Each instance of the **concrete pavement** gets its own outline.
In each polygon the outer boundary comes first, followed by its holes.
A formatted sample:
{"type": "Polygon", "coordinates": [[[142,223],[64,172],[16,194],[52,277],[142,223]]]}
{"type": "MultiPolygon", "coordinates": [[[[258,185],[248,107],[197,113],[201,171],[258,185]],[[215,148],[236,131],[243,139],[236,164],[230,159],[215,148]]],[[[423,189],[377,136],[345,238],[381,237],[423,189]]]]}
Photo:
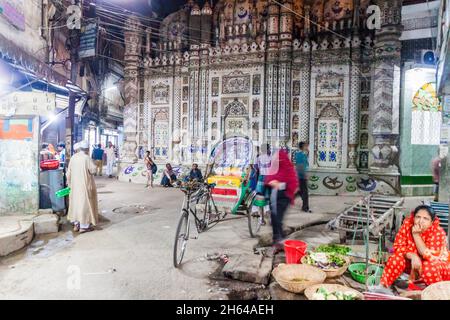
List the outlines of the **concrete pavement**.
{"type": "MultiPolygon", "coordinates": [[[[181,269],[175,269],[172,265],[172,254],[175,231],[183,198],[182,193],[177,189],[156,188],[149,190],[142,185],[123,183],[100,176],[97,180],[101,215],[99,230],[84,234],[74,234],[68,224],[62,226],[61,231],[57,234],[37,236],[30,246],[12,255],[0,259],[0,299],[207,299],[214,298],[212,285],[208,277],[218,266],[218,262],[205,259],[206,254],[218,252],[233,255],[252,253],[259,240],[249,238],[246,217],[237,216],[227,221],[222,222],[209,231],[189,241],[185,257],[181,269]]],[[[354,197],[328,197],[311,197],[311,207],[314,214],[301,213],[298,203],[291,208],[286,218],[286,226],[291,231],[298,229],[303,225],[333,218],[338,212],[359,199],[354,197]]]]}

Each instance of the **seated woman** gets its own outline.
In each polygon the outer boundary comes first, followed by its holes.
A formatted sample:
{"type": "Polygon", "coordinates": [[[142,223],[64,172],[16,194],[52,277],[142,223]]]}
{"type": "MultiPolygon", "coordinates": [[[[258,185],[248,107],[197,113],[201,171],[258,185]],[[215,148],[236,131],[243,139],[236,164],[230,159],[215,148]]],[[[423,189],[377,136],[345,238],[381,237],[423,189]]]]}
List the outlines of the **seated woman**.
{"type": "Polygon", "coordinates": [[[172,184],[177,181],[177,178],[170,163],[167,163],[166,165],[166,169],[164,170],[162,179],[161,184],[162,186],[166,187],[170,187],[174,186],[172,184]]]}
{"type": "Polygon", "coordinates": [[[406,218],[397,235],[394,242],[394,253],[389,259],[384,270],[381,280],[380,285],[376,287],[374,291],[386,293],[391,293],[389,288],[404,271],[412,275],[416,274],[428,285],[442,281],[450,280],[450,267],[447,243],[447,237],[445,232],[439,224],[439,220],[435,215],[434,211],[430,206],[422,205],[417,207],[409,218],[406,218]]]}

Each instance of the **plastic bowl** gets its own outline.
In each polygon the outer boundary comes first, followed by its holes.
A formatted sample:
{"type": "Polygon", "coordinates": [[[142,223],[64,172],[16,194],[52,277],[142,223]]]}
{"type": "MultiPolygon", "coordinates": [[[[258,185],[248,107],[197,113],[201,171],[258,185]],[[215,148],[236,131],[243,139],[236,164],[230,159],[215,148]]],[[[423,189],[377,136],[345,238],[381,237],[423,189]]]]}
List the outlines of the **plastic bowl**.
{"type": "Polygon", "coordinates": [[[364,271],[366,267],[366,263],[355,263],[350,265],[348,269],[350,273],[352,278],[356,281],[362,284],[366,284],[368,280],[370,281],[374,281],[378,278],[380,278],[384,268],[380,267],[379,265],[369,264],[368,268],[368,272],[375,271],[375,274],[371,276],[362,275],[357,273],[356,271],[364,271]],[[370,280],[370,278],[371,277],[374,279],[370,280]]]}

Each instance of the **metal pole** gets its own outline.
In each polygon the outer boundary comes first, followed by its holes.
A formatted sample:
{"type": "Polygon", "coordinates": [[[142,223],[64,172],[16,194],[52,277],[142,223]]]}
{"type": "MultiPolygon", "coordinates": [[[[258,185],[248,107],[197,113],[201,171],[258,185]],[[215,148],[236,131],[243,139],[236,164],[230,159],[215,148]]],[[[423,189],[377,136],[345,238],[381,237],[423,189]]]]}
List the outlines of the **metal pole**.
{"type": "MultiPolygon", "coordinates": [[[[68,117],[66,120],[66,152],[68,161],[73,153],[75,121],[75,115],[76,93],[69,89],[69,96],[68,117]]],[[[76,85],[77,78],[78,74],[78,51],[80,43],[80,30],[75,28],[70,30],[69,31],[69,44],[71,67],[70,81],[72,85],[76,85]]],[[[80,1],[75,1],[77,5],[80,1]]]]}

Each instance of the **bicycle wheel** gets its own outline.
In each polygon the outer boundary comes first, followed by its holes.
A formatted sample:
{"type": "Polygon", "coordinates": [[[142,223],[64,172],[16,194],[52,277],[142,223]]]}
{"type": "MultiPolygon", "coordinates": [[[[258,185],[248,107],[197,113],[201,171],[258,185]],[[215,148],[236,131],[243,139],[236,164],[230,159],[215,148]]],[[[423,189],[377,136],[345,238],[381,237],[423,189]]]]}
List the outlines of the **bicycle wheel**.
{"type": "Polygon", "coordinates": [[[251,200],[247,206],[246,207],[247,214],[248,220],[248,226],[250,235],[252,238],[256,237],[256,236],[260,230],[262,225],[263,225],[263,214],[260,209],[256,212],[252,212],[253,201],[255,197],[255,195],[253,195],[251,200]]]}
{"type": "Polygon", "coordinates": [[[178,268],[182,261],[186,248],[189,237],[189,212],[185,209],[183,209],[177,228],[175,238],[174,250],[173,254],[173,258],[174,268],[178,268]]]}

